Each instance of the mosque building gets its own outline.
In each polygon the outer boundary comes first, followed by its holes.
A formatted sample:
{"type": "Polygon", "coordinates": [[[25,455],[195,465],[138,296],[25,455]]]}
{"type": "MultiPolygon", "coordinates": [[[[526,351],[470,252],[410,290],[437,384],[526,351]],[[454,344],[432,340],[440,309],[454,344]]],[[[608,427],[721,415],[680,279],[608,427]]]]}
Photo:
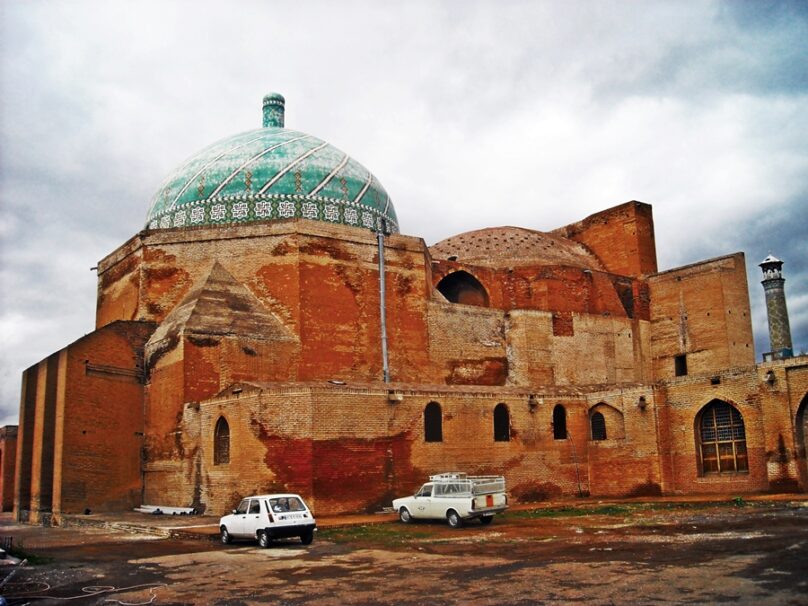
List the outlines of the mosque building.
{"type": "Polygon", "coordinates": [[[452,470],[505,475],[512,501],[533,501],[563,496],[625,496],[804,491],[808,483],[805,442],[808,395],[808,357],[792,355],[781,260],[770,255],[762,264],[772,351],[756,364],[744,254],[737,253],[659,272],[651,206],[634,200],[546,232],[516,227],[495,227],[454,235],[428,248],[420,237],[402,234],[390,196],[375,175],[347,154],[312,135],[284,128],[284,97],[273,93],[263,100],[263,127],[223,139],[192,156],[163,182],[152,200],[144,228],[98,263],[96,329],[23,372],[19,426],[0,429],[2,506],[29,523],[61,524],[63,516],[87,511],[125,511],[141,505],[190,506],[215,515],[228,510],[244,495],[284,490],[303,494],[320,514],[375,511],[418,486],[430,474],[452,470]]]}

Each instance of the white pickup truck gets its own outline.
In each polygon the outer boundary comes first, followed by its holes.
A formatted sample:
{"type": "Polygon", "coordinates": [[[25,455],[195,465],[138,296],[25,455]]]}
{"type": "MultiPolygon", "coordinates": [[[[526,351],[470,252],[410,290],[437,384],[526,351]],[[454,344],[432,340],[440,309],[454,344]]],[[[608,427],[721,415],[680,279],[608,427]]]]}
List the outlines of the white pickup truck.
{"type": "Polygon", "coordinates": [[[477,518],[484,524],[491,523],[495,514],[507,509],[507,496],[505,490],[505,480],[503,476],[470,476],[459,471],[429,476],[430,482],[425,484],[414,495],[393,500],[393,507],[402,522],[408,523],[414,519],[446,519],[451,527],[456,528],[461,526],[465,521],[477,518]]]}

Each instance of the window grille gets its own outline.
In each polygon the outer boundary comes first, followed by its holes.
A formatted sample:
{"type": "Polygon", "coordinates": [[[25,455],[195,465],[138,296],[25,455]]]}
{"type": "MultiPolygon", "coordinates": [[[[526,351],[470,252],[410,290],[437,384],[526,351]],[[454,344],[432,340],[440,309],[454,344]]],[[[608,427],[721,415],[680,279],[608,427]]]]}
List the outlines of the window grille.
{"type": "Polygon", "coordinates": [[[717,473],[748,472],[748,462],[744,424],[742,416],[738,410],[725,402],[719,401],[714,401],[706,407],[702,413],[700,425],[700,448],[703,474],[717,473]]]}

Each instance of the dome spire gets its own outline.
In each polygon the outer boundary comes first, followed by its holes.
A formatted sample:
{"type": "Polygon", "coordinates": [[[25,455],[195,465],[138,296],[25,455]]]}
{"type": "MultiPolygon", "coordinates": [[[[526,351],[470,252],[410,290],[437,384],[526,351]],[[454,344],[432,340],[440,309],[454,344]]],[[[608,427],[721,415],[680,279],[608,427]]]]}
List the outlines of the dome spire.
{"type": "Polygon", "coordinates": [[[283,128],[285,121],[285,99],[280,93],[269,93],[263,99],[263,127],[283,128]]]}

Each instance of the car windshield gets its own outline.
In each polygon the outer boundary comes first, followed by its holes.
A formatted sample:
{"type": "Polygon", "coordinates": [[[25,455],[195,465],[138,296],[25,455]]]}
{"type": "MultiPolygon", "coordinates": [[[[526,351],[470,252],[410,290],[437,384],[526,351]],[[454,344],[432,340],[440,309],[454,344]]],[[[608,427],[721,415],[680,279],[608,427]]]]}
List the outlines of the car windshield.
{"type": "Polygon", "coordinates": [[[270,507],[273,512],[286,512],[303,511],[305,510],[305,506],[299,498],[295,497],[280,497],[270,499],[270,507]]]}
{"type": "Polygon", "coordinates": [[[249,502],[249,500],[245,499],[239,505],[236,511],[236,513],[240,514],[244,514],[247,513],[249,502]]]}

